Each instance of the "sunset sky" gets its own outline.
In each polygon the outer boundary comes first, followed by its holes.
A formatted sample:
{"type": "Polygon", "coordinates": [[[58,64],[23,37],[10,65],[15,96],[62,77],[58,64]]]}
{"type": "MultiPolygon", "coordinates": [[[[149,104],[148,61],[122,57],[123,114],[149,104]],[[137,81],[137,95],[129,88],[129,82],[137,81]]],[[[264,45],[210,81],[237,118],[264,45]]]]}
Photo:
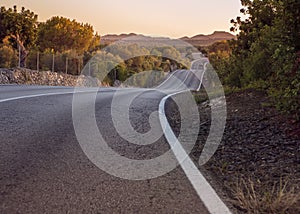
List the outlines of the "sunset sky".
{"type": "Polygon", "coordinates": [[[230,19],[234,18],[239,15],[239,10],[241,7],[240,0],[147,0],[50,0],[19,0],[15,1],[9,0],[1,0],[1,6],[10,7],[17,5],[19,9],[23,6],[39,15],[39,20],[44,21],[53,16],[62,16],[93,25],[95,30],[101,35],[109,34],[132,33],[138,33],[155,36],[168,36],[174,38],[185,36],[192,36],[198,34],[210,34],[216,30],[229,31],[230,25],[230,19]]]}

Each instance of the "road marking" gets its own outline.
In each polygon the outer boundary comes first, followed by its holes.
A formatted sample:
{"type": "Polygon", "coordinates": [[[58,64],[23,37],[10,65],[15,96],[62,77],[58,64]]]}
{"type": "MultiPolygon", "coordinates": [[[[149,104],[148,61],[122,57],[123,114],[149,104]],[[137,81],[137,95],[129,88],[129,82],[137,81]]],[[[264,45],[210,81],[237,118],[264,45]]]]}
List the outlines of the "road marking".
{"type": "Polygon", "coordinates": [[[165,96],[159,104],[159,118],[161,125],[163,127],[164,134],[169,144],[173,150],[173,152],[178,161],[185,159],[184,161],[180,163],[182,168],[201,200],[204,204],[210,213],[218,214],[231,213],[229,209],[219,197],[215,191],[207,181],[185,151],[176,137],[169,124],[164,110],[166,100],[172,96],[186,91],[181,91],[165,96]],[[175,147],[172,147],[173,144],[179,144],[175,147]]]}
{"type": "MultiPolygon", "coordinates": [[[[177,86],[177,90],[178,89],[183,85],[186,85],[184,83],[187,79],[189,75],[189,73],[190,72],[186,71],[186,75],[184,79],[180,84],[181,85],[177,86]]],[[[186,88],[187,88],[187,87],[186,86],[186,88]]]]}
{"type": "MultiPolygon", "coordinates": [[[[159,119],[162,127],[164,127],[163,131],[169,145],[173,148],[173,152],[178,161],[184,158],[186,159],[180,164],[182,168],[201,200],[204,204],[210,213],[214,213],[218,214],[225,213],[231,213],[229,209],[219,197],[198,169],[185,151],[176,137],[169,124],[164,110],[165,106],[166,100],[172,96],[185,92],[187,90],[183,90],[170,94],[166,96],[160,101],[159,106],[159,119]],[[178,147],[172,147],[173,143],[178,144],[178,147]]],[[[49,96],[67,94],[81,93],[88,92],[95,92],[95,90],[88,90],[84,91],[61,92],[53,93],[49,93],[30,95],[8,98],[0,100],[0,103],[10,101],[21,99],[38,97],[45,96],[49,96]]],[[[167,81],[176,71],[168,77],[161,85],[167,81]]],[[[199,89],[202,83],[202,78],[198,87],[199,89]]]]}
{"type": "Polygon", "coordinates": [[[0,100],[0,103],[10,101],[21,99],[31,98],[45,96],[51,96],[55,95],[70,94],[79,93],[92,92],[92,90],[88,90],[86,91],[80,91],[64,92],[48,93],[41,94],[27,95],[22,96],[14,97],[3,99],[0,100]]]}
{"type": "MultiPolygon", "coordinates": [[[[167,99],[180,93],[185,92],[189,90],[183,90],[170,94],[166,96],[160,101],[159,106],[159,119],[162,127],[164,127],[163,130],[165,137],[173,152],[175,156],[178,161],[185,159],[180,165],[183,170],[194,188],[197,194],[206,207],[210,213],[217,214],[231,213],[229,209],[217,194],[215,191],[192,161],[176,137],[169,123],[165,114],[165,104],[167,99]],[[174,144],[177,144],[177,146],[173,147],[174,144]]],[[[200,83],[198,89],[199,90],[202,83],[202,79],[200,79],[200,83]]],[[[202,78],[203,78],[204,73],[203,71],[202,78]]]]}
{"type": "Polygon", "coordinates": [[[164,83],[165,85],[165,81],[166,82],[176,73],[180,71],[181,70],[176,70],[175,72],[171,73],[169,77],[159,85],[155,87],[155,89],[161,87],[164,83]]]}
{"type": "MultiPolygon", "coordinates": [[[[206,62],[203,64],[203,68],[204,68],[202,73],[199,86],[196,91],[199,91],[201,87],[204,74],[206,69],[206,64],[207,66],[208,62],[206,62]]],[[[194,73],[196,72],[191,71],[194,73]]],[[[196,73],[195,75],[197,76],[196,73]]]]}

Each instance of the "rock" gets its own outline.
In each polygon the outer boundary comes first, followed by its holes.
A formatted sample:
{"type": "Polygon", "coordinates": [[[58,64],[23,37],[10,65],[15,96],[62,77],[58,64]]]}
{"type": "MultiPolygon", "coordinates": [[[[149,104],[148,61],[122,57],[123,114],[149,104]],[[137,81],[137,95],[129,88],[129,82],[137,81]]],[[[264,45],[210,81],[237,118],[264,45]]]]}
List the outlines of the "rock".
{"type": "Polygon", "coordinates": [[[4,68],[0,68],[0,84],[11,84],[15,83],[20,84],[29,84],[40,85],[63,86],[75,86],[94,87],[98,87],[104,85],[97,79],[92,77],[86,76],[75,76],[62,73],[58,73],[49,71],[37,71],[24,68],[15,68],[11,70],[4,68]]]}

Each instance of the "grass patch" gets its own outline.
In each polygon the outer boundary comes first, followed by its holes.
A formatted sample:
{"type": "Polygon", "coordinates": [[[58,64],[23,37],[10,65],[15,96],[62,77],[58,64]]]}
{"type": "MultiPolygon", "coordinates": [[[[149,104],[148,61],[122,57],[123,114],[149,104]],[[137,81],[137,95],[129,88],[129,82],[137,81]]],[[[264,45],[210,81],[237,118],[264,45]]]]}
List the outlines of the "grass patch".
{"type": "Polygon", "coordinates": [[[291,184],[286,180],[280,179],[280,181],[275,183],[273,185],[265,185],[258,180],[254,181],[250,179],[240,179],[237,181],[235,189],[233,190],[233,194],[236,200],[235,203],[236,207],[248,213],[258,214],[263,213],[272,213],[276,214],[285,213],[289,214],[300,213],[300,193],[296,191],[297,188],[291,184]]]}

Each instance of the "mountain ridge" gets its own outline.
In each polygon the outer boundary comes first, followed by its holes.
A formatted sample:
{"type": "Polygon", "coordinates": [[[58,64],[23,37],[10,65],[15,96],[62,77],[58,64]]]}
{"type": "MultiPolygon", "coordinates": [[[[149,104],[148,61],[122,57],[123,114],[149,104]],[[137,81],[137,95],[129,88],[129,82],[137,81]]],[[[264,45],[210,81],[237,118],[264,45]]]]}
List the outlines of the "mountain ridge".
{"type": "MultiPolygon", "coordinates": [[[[236,39],[236,36],[228,32],[224,31],[215,31],[211,34],[206,35],[202,34],[198,34],[194,36],[190,37],[186,36],[179,38],[178,39],[182,40],[191,44],[195,46],[207,46],[219,41],[236,39]]],[[[101,37],[101,40],[103,44],[108,44],[127,38],[127,37],[136,36],[148,38],[165,39],[171,39],[167,37],[158,37],[160,38],[148,36],[141,34],[131,33],[127,34],[123,33],[121,34],[108,34],[101,37]]]]}

